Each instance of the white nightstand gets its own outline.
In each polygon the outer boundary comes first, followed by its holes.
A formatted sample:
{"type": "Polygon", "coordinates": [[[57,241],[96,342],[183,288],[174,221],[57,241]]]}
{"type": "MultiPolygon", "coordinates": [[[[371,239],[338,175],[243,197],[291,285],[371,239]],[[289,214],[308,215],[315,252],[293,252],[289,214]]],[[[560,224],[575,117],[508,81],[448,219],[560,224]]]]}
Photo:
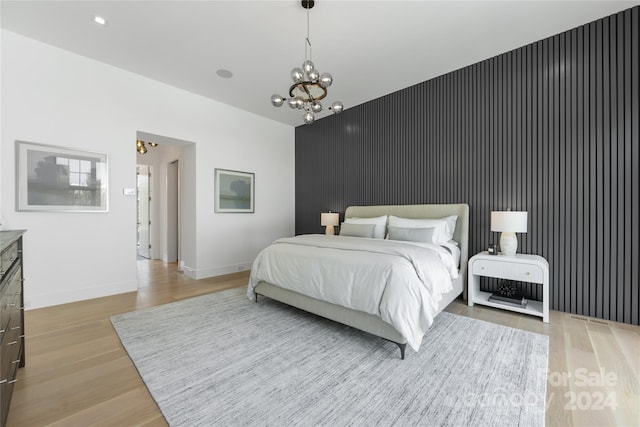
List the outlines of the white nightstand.
{"type": "Polygon", "coordinates": [[[548,263],[542,256],[525,254],[518,254],[514,256],[496,255],[489,255],[486,251],[473,256],[468,262],[468,306],[479,304],[526,314],[542,317],[544,322],[549,323],[549,272],[548,263]],[[487,301],[491,293],[480,291],[480,276],[506,279],[543,284],[543,301],[528,301],[527,308],[523,308],[487,301]]]}

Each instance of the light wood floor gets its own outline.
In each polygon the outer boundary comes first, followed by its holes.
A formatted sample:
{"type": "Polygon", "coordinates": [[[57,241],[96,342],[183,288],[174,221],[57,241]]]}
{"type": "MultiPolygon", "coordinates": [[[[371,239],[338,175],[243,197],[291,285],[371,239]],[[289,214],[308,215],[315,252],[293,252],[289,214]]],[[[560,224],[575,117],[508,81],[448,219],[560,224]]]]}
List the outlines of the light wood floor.
{"type": "MultiPolygon", "coordinates": [[[[19,371],[8,420],[8,426],[90,426],[166,425],[165,421],[123,348],[110,323],[109,316],[239,286],[246,286],[248,272],[210,279],[194,281],[177,272],[175,264],[164,264],[158,261],[139,261],[140,291],[30,311],[25,314],[26,327],[26,367],[19,371]]],[[[469,307],[457,300],[446,311],[547,335],[551,338],[547,391],[547,426],[636,426],[640,424],[640,328],[552,311],[549,324],[544,324],[540,319],[485,307],[469,307]]]]}

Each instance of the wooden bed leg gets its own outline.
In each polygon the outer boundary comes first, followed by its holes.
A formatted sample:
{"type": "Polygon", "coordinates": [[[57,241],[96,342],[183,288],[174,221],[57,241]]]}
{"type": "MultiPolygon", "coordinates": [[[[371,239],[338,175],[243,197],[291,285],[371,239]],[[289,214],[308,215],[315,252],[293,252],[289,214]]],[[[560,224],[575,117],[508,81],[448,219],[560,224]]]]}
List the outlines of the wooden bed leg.
{"type": "Polygon", "coordinates": [[[401,353],[401,360],[404,360],[405,358],[405,354],[406,344],[404,344],[396,343],[400,349],[401,353]]]}
{"type": "Polygon", "coordinates": [[[257,304],[258,300],[258,294],[257,293],[253,294],[255,295],[255,301],[257,304]]]}

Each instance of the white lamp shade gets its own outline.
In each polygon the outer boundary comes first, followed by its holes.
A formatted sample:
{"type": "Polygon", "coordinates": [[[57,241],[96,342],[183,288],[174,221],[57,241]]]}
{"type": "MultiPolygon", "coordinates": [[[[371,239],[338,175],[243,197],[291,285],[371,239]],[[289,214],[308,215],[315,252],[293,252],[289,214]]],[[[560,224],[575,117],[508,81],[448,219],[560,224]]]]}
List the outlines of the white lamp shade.
{"type": "Polygon", "coordinates": [[[321,225],[324,226],[335,226],[339,225],[339,214],[337,213],[321,213],[321,225]]]}
{"type": "Polygon", "coordinates": [[[491,231],[496,232],[502,232],[527,233],[527,211],[491,211],[491,231]]]}

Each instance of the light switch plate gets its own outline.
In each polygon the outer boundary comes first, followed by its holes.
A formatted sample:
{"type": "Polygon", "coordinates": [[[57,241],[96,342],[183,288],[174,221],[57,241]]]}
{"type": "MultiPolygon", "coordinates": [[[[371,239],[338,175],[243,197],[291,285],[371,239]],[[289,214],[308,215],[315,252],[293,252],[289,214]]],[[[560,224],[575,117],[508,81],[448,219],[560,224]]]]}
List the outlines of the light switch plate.
{"type": "Polygon", "coordinates": [[[123,194],[127,196],[135,196],[136,194],[136,189],[132,188],[123,188],[123,194]]]}

